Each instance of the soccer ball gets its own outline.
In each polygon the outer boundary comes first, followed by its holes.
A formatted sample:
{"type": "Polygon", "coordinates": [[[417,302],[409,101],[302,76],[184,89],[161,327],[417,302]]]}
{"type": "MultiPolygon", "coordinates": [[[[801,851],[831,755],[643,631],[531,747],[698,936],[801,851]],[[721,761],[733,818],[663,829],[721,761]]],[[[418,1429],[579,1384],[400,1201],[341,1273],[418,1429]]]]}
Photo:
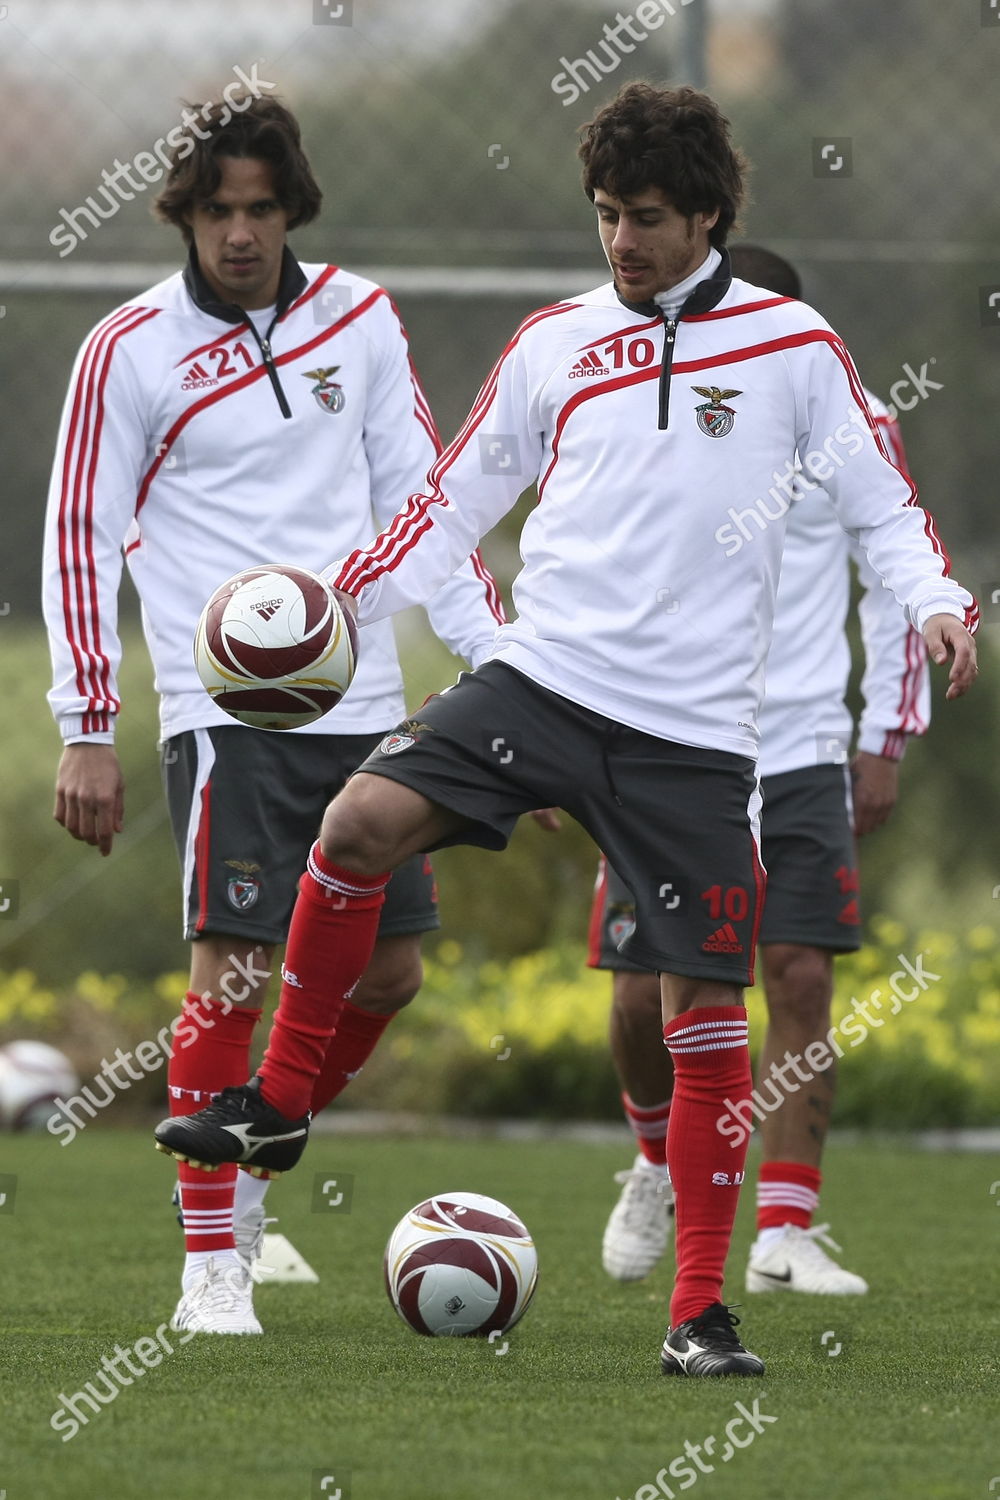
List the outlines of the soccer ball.
{"type": "Polygon", "coordinates": [[[194,650],[198,675],[215,704],[241,723],[262,729],[285,730],[309,724],[330,711],[342,699],[354,675],[357,653],[356,626],[325,579],[302,567],[272,564],[242,570],[219,587],[205,606],[196,631],[194,650]]]}
{"type": "Polygon", "coordinates": [[[79,1081],[71,1063],[59,1050],[44,1043],[35,1041],[17,1041],[0,1048],[0,1127],[14,1131],[43,1129],[54,1111],[54,1103],[58,1096],[72,1095],[79,1086],[79,1081]]]}
{"type": "Polygon", "coordinates": [[[440,1337],[484,1336],[508,1330],[522,1317],[534,1293],[537,1277],[537,1255],[529,1231],[510,1209],[496,1199],[472,1192],[443,1193],[418,1204],[399,1221],[389,1240],[384,1259],[385,1288],[397,1313],[418,1334],[440,1337]]]}

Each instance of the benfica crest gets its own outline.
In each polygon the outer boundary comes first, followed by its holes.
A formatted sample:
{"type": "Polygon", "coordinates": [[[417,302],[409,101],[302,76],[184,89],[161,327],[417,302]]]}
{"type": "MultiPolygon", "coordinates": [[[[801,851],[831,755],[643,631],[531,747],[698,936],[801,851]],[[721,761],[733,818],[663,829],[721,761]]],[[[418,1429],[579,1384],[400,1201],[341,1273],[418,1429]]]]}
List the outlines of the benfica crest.
{"type": "Polygon", "coordinates": [[[333,382],[329,378],[339,370],[339,366],[319,368],[309,372],[303,372],[304,377],[317,381],[311,392],[322,409],[333,414],[340,412],[345,404],[345,396],[342,386],[333,382]]]}
{"type": "Polygon", "coordinates": [[[381,740],[377,750],[384,755],[391,755],[399,753],[411,747],[423,732],[431,732],[430,726],[415,719],[408,719],[381,740]]]}
{"type": "Polygon", "coordinates": [[[612,906],[609,914],[608,931],[609,937],[616,948],[620,949],[622,943],[634,933],[636,925],[634,907],[624,906],[612,906]]]}
{"type": "Polygon", "coordinates": [[[227,895],[230,903],[237,911],[246,911],[255,904],[260,892],[260,883],[256,879],[232,877],[228,883],[227,895]]]}
{"type": "Polygon", "coordinates": [[[698,394],[709,398],[706,403],[695,408],[698,427],[706,435],[716,438],[724,437],[732,430],[736,414],[734,409],[723,404],[727,400],[742,394],[740,390],[728,389],[723,390],[717,387],[694,387],[690,387],[698,394]]]}

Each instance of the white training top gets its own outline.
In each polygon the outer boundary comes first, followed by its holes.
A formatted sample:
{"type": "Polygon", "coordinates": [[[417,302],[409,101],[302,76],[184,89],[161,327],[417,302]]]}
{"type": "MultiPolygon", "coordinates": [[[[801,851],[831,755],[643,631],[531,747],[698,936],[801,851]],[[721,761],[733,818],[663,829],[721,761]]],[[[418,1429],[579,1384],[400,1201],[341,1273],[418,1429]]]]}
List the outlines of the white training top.
{"type": "Polygon", "coordinates": [[[555,692],[618,721],[671,740],[757,757],[759,712],[789,501],[770,492],[794,473],[797,457],[825,486],[840,524],[856,538],[918,629],[935,612],[947,612],[975,627],[975,599],[951,579],[933,520],[918,504],[914,486],[891,462],[847,349],[811,307],[729,278],[728,261],[715,255],[675,324],[656,305],[626,306],[610,285],[540,310],[525,319],[489,376],[464,425],[406,506],[371,546],[353,552],[329,571],[334,583],[359,597],[361,622],[379,620],[428,596],[537,479],[539,498],[521,533],[522,569],[512,587],[517,617],[499,630],[491,655],[555,692]]]}
{"type": "MultiPolygon", "coordinates": [[[[75,364],[60,428],[47,516],[44,567],[44,604],[53,660],[52,708],[65,739],[110,742],[119,709],[117,607],[123,548],[139,597],[161,705],[162,736],[234,721],[213,705],[196,675],[192,650],[196,622],[207,599],[224,579],[249,565],[283,561],[322,571],[332,558],[363,544],[420,484],[440,445],[425,397],[409,362],[405,332],[384,288],[332,266],[298,264],[286,250],[276,321],[267,346],[240,310],[213,301],[195,263],[107,316],[86,339],[75,364]]],[[[495,582],[471,547],[453,576],[442,576],[426,595],[432,626],[449,647],[474,665],[483,659],[504,616],[495,582]]],[[[402,679],[390,620],[364,630],[355,681],[334,712],[299,732],[357,734],[383,730],[403,717],[402,679]]]]}
{"type": "MultiPolygon", "coordinates": [[[[844,698],[851,664],[845,628],[850,601],[850,561],[856,564],[863,591],[858,605],[865,659],[861,688],[863,704],[857,748],[889,759],[901,759],[908,736],[925,733],[930,717],[930,689],[925,640],[908,622],[894,597],[870,566],[858,545],[842,530],[825,490],[799,471],[789,509],[760,720],[761,744],[759,771],[765,777],[824,762],[843,762],[848,758],[854,727],[844,698]]],[[[866,390],[868,404],[896,466],[906,473],[907,466],[898,425],[878,398],[866,390]]]]}

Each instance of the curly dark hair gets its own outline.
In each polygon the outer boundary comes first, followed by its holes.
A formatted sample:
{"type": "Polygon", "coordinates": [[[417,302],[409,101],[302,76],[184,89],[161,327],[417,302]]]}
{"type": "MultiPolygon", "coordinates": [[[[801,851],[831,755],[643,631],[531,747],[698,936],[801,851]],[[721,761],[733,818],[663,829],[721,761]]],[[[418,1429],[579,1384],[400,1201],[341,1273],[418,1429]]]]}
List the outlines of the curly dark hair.
{"type": "Polygon", "coordinates": [[[187,220],[194,205],[212,198],[222,180],[218,157],[255,158],[272,165],[276,197],[289,216],[289,230],[314,220],[323,199],[303,150],[299,125],[292,113],[275,99],[251,95],[236,99],[231,105],[221,100],[185,108],[185,125],[173,128],[165,139],[172,150],[166,184],[152,205],[156,217],[179,228],[187,243],[193,238],[187,220]]]}
{"type": "Polygon", "coordinates": [[[729,122],[711,97],[688,86],[662,90],[642,81],[624,85],[613,100],[583,127],[579,154],[583,162],[583,188],[592,202],[598,189],[626,201],[652,188],[658,188],[684,217],[717,209],[720,215],[710,234],[710,243],[721,250],[736,222],[745,197],[744,177],[750,166],[744,154],[731,143],[729,122]]]}

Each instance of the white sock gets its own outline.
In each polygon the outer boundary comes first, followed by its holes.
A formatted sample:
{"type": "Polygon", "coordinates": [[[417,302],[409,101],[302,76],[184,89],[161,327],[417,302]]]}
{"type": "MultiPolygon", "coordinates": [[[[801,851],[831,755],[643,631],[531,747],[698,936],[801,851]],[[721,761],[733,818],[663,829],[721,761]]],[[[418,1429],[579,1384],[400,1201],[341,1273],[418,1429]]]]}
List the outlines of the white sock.
{"type": "Polygon", "coordinates": [[[247,1172],[240,1170],[237,1174],[233,1213],[234,1223],[240,1223],[249,1210],[263,1205],[264,1199],[272,1179],[268,1178],[258,1178],[247,1172]]]}
{"type": "Polygon", "coordinates": [[[789,1226],[782,1225],[764,1228],[758,1231],[755,1248],[762,1251],[766,1249],[782,1237],[789,1226]]]}
{"type": "Polygon", "coordinates": [[[187,1252],[182,1277],[182,1290],[186,1293],[203,1275],[210,1261],[214,1261],[217,1268],[224,1271],[232,1267],[241,1268],[242,1264],[235,1249],[223,1249],[219,1250],[187,1252]]]}

